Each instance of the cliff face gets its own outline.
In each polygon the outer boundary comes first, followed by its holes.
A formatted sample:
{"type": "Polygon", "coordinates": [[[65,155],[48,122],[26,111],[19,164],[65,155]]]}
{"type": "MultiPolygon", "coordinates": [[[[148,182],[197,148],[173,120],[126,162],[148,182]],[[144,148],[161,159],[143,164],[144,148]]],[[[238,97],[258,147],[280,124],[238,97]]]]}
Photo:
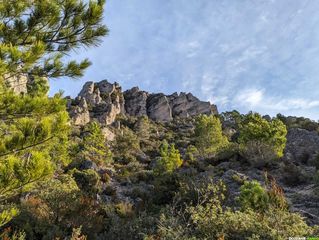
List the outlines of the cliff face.
{"type": "Polygon", "coordinates": [[[96,120],[103,125],[109,125],[115,122],[116,116],[120,114],[138,117],[141,116],[147,116],[154,121],[165,122],[171,121],[176,117],[184,118],[201,114],[217,114],[217,107],[209,102],[201,101],[190,93],[175,93],[171,95],[166,95],[162,93],[152,94],[139,90],[138,86],[124,92],[123,92],[118,83],[110,83],[106,80],[102,81],[97,83],[89,82],[85,83],[82,90],[74,100],[70,99],[68,106],[69,111],[75,125],[84,125],[92,120],[96,120]]]}

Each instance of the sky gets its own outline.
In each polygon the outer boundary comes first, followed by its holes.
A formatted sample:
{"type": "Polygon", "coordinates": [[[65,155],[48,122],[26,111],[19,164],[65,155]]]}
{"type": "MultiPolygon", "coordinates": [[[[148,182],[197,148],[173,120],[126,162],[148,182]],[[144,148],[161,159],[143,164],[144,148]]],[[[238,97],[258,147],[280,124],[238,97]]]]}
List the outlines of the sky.
{"type": "Polygon", "coordinates": [[[81,79],[76,80],[64,79],[51,80],[50,95],[62,89],[66,95],[76,96],[86,81],[100,81],[106,79],[111,82],[118,82],[124,90],[137,86],[144,91],[170,93],[177,92],[191,92],[200,99],[216,104],[220,112],[236,109],[244,114],[250,110],[271,115],[281,113],[285,115],[303,116],[319,120],[319,0],[152,0],[108,0],[105,9],[104,21],[110,30],[109,35],[104,38],[102,44],[96,48],[82,49],[72,53],[71,57],[77,59],[89,58],[93,64],[81,79]]]}

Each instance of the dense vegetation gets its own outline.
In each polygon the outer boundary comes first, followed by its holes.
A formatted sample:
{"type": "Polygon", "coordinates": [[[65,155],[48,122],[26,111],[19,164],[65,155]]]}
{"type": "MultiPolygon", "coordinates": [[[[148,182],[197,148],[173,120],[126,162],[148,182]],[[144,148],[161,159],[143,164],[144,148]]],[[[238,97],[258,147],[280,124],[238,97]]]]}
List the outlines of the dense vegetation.
{"type": "Polygon", "coordinates": [[[307,223],[300,214],[291,211],[282,189],[274,178],[267,173],[278,170],[280,175],[287,173],[282,158],[286,142],[287,128],[299,127],[318,131],[316,123],[303,119],[292,120],[280,115],[276,118],[264,117],[256,113],[241,114],[235,111],[224,113],[219,116],[209,116],[203,115],[174,120],[166,123],[153,122],[144,116],[137,118],[118,115],[117,124],[111,127],[116,139],[108,142],[103,132],[104,127],[95,122],[90,123],[83,127],[71,126],[61,93],[51,97],[47,96],[47,78],[81,76],[89,61],[65,63],[62,58],[74,48],[96,45],[101,37],[107,33],[106,27],[101,24],[104,1],[54,0],[28,1],[0,1],[0,127],[1,131],[0,148],[0,235],[2,239],[186,239],[286,239],[292,236],[313,236],[318,234],[318,227],[307,223]],[[13,86],[7,81],[25,74],[32,76],[33,81],[28,83],[28,93],[18,95],[11,90],[13,86]],[[250,176],[251,172],[263,174],[256,179],[250,176]],[[247,177],[234,169],[247,173],[247,177]]]}

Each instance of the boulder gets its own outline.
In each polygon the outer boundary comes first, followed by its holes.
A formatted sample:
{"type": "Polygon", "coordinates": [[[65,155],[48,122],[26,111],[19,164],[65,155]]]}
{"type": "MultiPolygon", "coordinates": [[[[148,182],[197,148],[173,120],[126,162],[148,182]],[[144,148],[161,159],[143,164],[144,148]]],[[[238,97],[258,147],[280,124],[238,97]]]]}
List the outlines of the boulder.
{"type": "Polygon", "coordinates": [[[295,163],[296,165],[307,164],[311,164],[314,160],[319,150],[319,137],[317,131],[310,131],[303,129],[295,128],[291,128],[293,129],[289,129],[287,136],[287,141],[286,146],[284,152],[284,159],[291,162],[295,163]]]}
{"type": "Polygon", "coordinates": [[[81,171],[91,169],[97,171],[98,171],[98,167],[97,166],[93,161],[89,160],[86,160],[82,161],[79,167],[79,170],[83,170],[81,171]]]}
{"type": "Polygon", "coordinates": [[[105,138],[109,141],[113,141],[115,138],[115,134],[107,127],[103,127],[102,130],[102,132],[105,138]]]}
{"type": "Polygon", "coordinates": [[[147,111],[146,104],[147,103],[148,93],[144,91],[140,91],[138,87],[135,87],[131,89],[124,92],[125,106],[126,113],[129,115],[138,117],[140,116],[147,115],[147,111]]]}
{"type": "Polygon", "coordinates": [[[160,93],[158,94],[152,94],[148,97],[147,102],[147,113],[150,118],[155,121],[166,122],[173,120],[172,114],[172,110],[168,99],[164,94],[160,93]]]}
{"type": "Polygon", "coordinates": [[[90,113],[88,109],[88,106],[85,98],[79,97],[76,100],[76,102],[79,102],[74,106],[73,107],[70,103],[69,106],[69,113],[73,121],[74,125],[79,126],[83,126],[90,122],[90,113]]]}
{"type": "Polygon", "coordinates": [[[187,94],[182,92],[178,95],[177,93],[171,94],[173,95],[168,96],[171,108],[172,108],[172,113],[173,117],[184,117],[195,116],[201,114],[206,114],[208,115],[213,114],[217,114],[217,108],[215,105],[211,105],[210,102],[207,102],[201,101],[190,93],[187,94]]]}

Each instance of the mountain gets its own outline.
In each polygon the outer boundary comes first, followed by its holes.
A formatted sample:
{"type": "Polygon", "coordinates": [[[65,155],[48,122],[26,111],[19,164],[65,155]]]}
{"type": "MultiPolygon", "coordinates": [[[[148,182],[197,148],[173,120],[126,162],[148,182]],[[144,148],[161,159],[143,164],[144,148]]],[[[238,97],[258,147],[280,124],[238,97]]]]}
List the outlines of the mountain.
{"type": "Polygon", "coordinates": [[[170,95],[166,95],[162,93],[150,93],[140,90],[137,86],[131,89],[123,92],[121,86],[117,83],[110,83],[106,80],[104,80],[96,83],[90,82],[85,83],[81,91],[75,99],[69,99],[68,108],[71,116],[75,125],[84,125],[93,120],[96,120],[103,125],[110,125],[114,123],[118,114],[127,115],[135,117],[146,116],[155,121],[163,122],[167,122],[171,121],[175,118],[184,118],[201,114],[218,114],[217,107],[209,102],[201,101],[190,93],[174,93],[170,95]]]}
{"type": "MultiPolygon", "coordinates": [[[[69,143],[58,147],[68,147],[68,163],[59,170],[67,180],[56,178],[53,182],[61,193],[51,196],[50,189],[43,188],[44,194],[40,196],[36,191],[20,198],[38,209],[38,203],[45,201],[51,204],[61,203],[65,206],[62,222],[80,222],[83,227],[83,232],[91,239],[141,239],[138,234],[155,235],[166,235],[169,231],[177,234],[173,239],[182,239],[180,234],[189,235],[208,233],[215,237],[215,228],[232,236],[225,239],[244,239],[248,236],[262,235],[261,239],[278,239],[276,233],[282,231],[281,236],[291,236],[298,227],[298,234],[319,224],[319,133],[319,124],[306,118],[286,117],[279,114],[275,117],[261,116],[256,113],[241,114],[237,111],[218,113],[217,107],[209,102],[201,101],[190,93],[175,93],[168,95],[161,93],[149,93],[136,87],[123,91],[120,85],[103,80],[99,82],[86,82],[76,98],[67,97],[67,107],[71,120],[69,143]],[[185,217],[190,215],[196,220],[198,216],[202,229],[197,222],[185,222],[185,217]],[[282,146],[281,154],[276,154],[278,144],[282,146]],[[245,126],[250,132],[245,137],[245,126]],[[74,192],[68,190],[73,185],[74,192]],[[69,209],[70,201],[74,205],[69,209]],[[185,228],[185,223],[192,227],[185,228]],[[219,185],[222,181],[225,187],[219,185]]],[[[30,83],[32,79],[28,76],[11,80],[21,82],[21,88],[14,89],[17,93],[24,94],[28,89],[24,84],[30,83]]],[[[31,216],[38,213],[31,209],[23,210],[31,216]]],[[[20,222],[28,222],[26,215],[21,214],[20,222]]]]}

